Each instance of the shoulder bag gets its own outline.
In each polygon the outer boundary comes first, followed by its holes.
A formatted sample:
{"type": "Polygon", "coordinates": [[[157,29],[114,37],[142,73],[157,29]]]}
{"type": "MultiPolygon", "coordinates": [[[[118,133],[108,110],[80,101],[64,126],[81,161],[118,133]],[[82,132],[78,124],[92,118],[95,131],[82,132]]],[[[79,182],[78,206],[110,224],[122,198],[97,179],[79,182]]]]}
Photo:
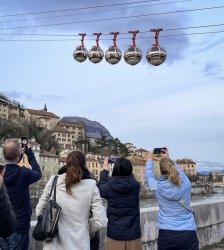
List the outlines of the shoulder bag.
{"type": "Polygon", "coordinates": [[[183,199],[181,198],[182,199],[178,200],[179,203],[194,215],[194,219],[195,217],[195,213],[192,207],[189,207],[183,199]]]}
{"type": "Polygon", "coordinates": [[[38,222],[32,234],[34,239],[38,241],[48,241],[58,236],[58,221],[61,210],[61,208],[56,202],[56,187],[58,176],[55,176],[51,189],[46,207],[43,212],[42,216],[38,216],[38,222]],[[52,193],[54,189],[53,198],[54,199],[51,199],[52,193]]]}

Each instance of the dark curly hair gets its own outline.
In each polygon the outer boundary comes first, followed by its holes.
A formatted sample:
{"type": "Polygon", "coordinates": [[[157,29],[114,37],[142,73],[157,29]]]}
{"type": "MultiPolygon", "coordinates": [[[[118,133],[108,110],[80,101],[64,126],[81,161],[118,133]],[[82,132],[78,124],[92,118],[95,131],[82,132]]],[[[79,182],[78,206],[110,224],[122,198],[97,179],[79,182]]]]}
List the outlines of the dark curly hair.
{"type": "Polygon", "coordinates": [[[73,152],[69,153],[66,162],[66,176],[65,180],[66,188],[67,193],[71,195],[72,194],[71,187],[72,184],[75,184],[81,181],[83,172],[82,169],[82,168],[86,166],[86,160],[85,156],[82,152],[78,151],[71,151],[73,152]]]}

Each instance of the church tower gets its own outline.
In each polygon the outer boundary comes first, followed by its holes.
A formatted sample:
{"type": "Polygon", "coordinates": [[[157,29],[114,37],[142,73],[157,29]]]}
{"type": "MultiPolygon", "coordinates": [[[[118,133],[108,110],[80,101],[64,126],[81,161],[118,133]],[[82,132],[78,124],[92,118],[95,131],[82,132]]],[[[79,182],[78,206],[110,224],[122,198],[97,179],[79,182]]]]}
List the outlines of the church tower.
{"type": "Polygon", "coordinates": [[[47,110],[46,102],[44,106],[44,111],[48,111],[47,110]]]}

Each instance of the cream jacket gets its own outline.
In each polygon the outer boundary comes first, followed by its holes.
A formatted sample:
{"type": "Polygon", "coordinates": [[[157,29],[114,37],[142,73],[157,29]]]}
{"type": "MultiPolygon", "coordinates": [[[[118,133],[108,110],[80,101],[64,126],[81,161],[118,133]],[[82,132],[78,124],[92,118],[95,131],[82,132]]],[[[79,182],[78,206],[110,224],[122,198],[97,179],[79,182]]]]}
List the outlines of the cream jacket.
{"type": "MultiPolygon", "coordinates": [[[[65,183],[65,179],[66,173],[59,176],[57,183],[56,201],[62,209],[60,215],[58,225],[59,234],[56,238],[49,242],[45,242],[44,246],[44,250],[90,250],[90,242],[89,233],[92,233],[102,228],[107,226],[107,222],[106,211],[103,205],[95,180],[89,179],[82,180],[76,184],[71,187],[72,195],[70,195],[66,192],[65,183]],[[90,211],[92,212],[93,218],[89,220],[90,211]]],[[[51,187],[53,182],[54,176],[51,177],[45,188],[36,208],[36,214],[37,216],[41,215],[43,210],[46,206],[48,199],[51,187]]]]}

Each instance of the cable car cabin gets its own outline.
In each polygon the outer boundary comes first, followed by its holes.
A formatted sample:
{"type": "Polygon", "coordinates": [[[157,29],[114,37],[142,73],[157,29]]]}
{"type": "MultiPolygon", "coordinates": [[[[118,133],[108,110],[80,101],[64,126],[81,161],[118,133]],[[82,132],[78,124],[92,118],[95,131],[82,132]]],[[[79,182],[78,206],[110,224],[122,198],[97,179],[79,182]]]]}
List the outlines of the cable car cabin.
{"type": "Polygon", "coordinates": [[[84,47],[78,46],[74,52],[73,55],[74,59],[79,62],[83,62],[87,59],[88,55],[88,52],[86,48],[84,47]]]}
{"type": "Polygon", "coordinates": [[[122,54],[121,50],[116,47],[111,47],[106,51],[105,56],[105,60],[109,63],[113,65],[118,63],[121,60],[122,54]]]}
{"type": "Polygon", "coordinates": [[[103,50],[99,47],[93,46],[91,50],[89,51],[88,56],[89,60],[94,63],[98,63],[101,62],[104,56],[104,54],[103,50]]]}
{"type": "Polygon", "coordinates": [[[125,62],[133,66],[137,64],[141,61],[142,57],[142,53],[140,49],[136,47],[130,46],[132,47],[130,47],[126,50],[124,54],[124,58],[125,62]]]}
{"type": "Polygon", "coordinates": [[[148,51],[146,55],[146,58],[148,62],[149,63],[154,66],[157,66],[163,63],[166,59],[167,55],[166,50],[159,46],[152,46],[148,51]]]}

